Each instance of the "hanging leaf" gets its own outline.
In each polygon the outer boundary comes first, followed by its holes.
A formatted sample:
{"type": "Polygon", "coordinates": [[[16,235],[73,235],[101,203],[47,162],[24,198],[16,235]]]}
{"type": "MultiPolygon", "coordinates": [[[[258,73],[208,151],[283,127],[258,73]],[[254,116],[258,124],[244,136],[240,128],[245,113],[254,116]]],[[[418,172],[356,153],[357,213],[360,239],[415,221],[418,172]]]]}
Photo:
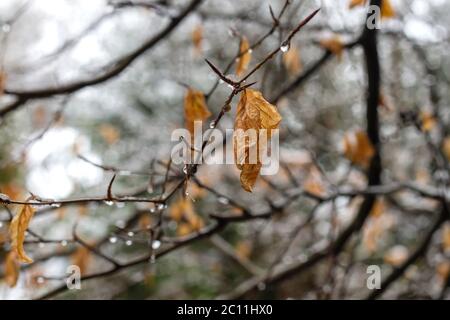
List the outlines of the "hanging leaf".
{"type": "Polygon", "coordinates": [[[25,234],[29,224],[34,214],[35,210],[31,205],[25,204],[26,205],[21,205],[19,213],[15,215],[10,225],[9,230],[11,241],[11,250],[17,254],[18,261],[26,263],[31,263],[34,261],[27,256],[24,250],[23,244],[25,239],[25,234]]]}
{"type": "Polygon", "coordinates": [[[202,51],[203,31],[203,26],[200,24],[198,24],[194,29],[192,33],[192,41],[194,46],[195,52],[197,55],[201,55],[202,51]]]}
{"type": "Polygon", "coordinates": [[[237,167],[241,172],[240,177],[241,185],[246,191],[251,192],[258,176],[262,165],[259,155],[266,147],[260,139],[260,129],[267,129],[267,138],[271,138],[271,129],[277,129],[279,124],[282,119],[275,106],[266,101],[260,92],[250,89],[246,89],[241,92],[240,98],[237,109],[234,128],[234,155],[237,167]],[[246,134],[249,129],[253,129],[256,135],[253,139],[246,134]],[[250,155],[257,155],[255,163],[250,163],[250,155]]]}
{"type": "Polygon", "coordinates": [[[450,223],[446,223],[443,228],[442,235],[442,246],[445,252],[450,252],[450,223]]]}
{"type": "Polygon", "coordinates": [[[361,130],[354,132],[345,134],[343,141],[344,154],[353,164],[359,165],[363,167],[367,167],[371,159],[375,153],[375,150],[370,140],[365,132],[361,130]]]}
{"type": "Polygon", "coordinates": [[[302,64],[298,47],[292,45],[288,51],[283,55],[283,63],[285,67],[288,71],[291,76],[295,76],[301,72],[303,67],[302,64]]]}
{"type": "MultiPolygon", "coordinates": [[[[182,197],[170,207],[169,214],[174,221],[181,222],[179,226],[180,227],[183,225],[187,225],[189,227],[189,233],[193,231],[199,231],[204,225],[203,219],[195,212],[192,202],[189,198],[182,197]]],[[[185,227],[185,232],[188,228],[185,226],[185,227]]]]}
{"type": "Polygon", "coordinates": [[[433,114],[429,112],[424,111],[423,113],[422,111],[420,115],[421,121],[422,126],[421,124],[422,131],[427,132],[431,131],[437,125],[437,121],[433,114]]]}
{"type": "Polygon", "coordinates": [[[185,96],[184,101],[185,125],[188,130],[192,135],[194,132],[194,121],[203,121],[207,119],[207,118],[211,116],[211,112],[207,109],[206,101],[204,95],[201,91],[189,88],[185,96]]]}
{"type": "Polygon", "coordinates": [[[238,58],[237,57],[236,71],[236,75],[239,76],[243,75],[246,71],[251,60],[251,56],[252,56],[249,42],[245,36],[244,35],[241,39],[240,44],[240,51],[239,49],[240,54],[238,58]]]}
{"type": "Polygon", "coordinates": [[[303,189],[308,192],[312,194],[320,197],[322,196],[326,196],[327,192],[325,184],[322,178],[322,176],[319,170],[316,166],[312,166],[308,171],[308,175],[303,184],[303,189]]]}
{"type": "Polygon", "coordinates": [[[321,40],[319,43],[323,48],[329,51],[338,57],[339,60],[343,59],[342,58],[344,48],[344,44],[340,36],[339,35],[335,35],[330,38],[321,40]]]}
{"type": "Polygon", "coordinates": [[[9,287],[14,287],[16,286],[20,271],[20,266],[18,261],[17,260],[17,255],[15,251],[11,250],[6,257],[5,262],[4,273],[5,271],[5,280],[9,287]]]}

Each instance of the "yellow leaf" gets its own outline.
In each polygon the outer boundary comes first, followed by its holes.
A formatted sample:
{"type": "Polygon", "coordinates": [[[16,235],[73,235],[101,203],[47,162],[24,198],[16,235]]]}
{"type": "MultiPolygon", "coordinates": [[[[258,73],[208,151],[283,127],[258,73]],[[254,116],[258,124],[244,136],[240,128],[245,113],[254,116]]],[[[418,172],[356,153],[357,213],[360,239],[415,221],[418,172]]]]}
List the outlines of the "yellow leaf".
{"type": "Polygon", "coordinates": [[[448,161],[450,161],[450,137],[446,137],[443,142],[443,151],[448,161]]]}
{"type": "Polygon", "coordinates": [[[79,267],[81,274],[85,274],[86,271],[90,260],[91,259],[91,255],[90,251],[87,247],[83,246],[81,246],[72,254],[71,259],[73,264],[79,267]]]}
{"type": "Polygon", "coordinates": [[[425,112],[421,112],[420,116],[422,125],[422,131],[427,132],[431,131],[437,124],[437,121],[433,114],[429,112],[423,111],[425,112]]]}
{"type": "Polygon", "coordinates": [[[390,0],[382,0],[381,13],[381,17],[382,19],[387,18],[391,18],[395,17],[396,14],[394,9],[392,5],[390,0]]]}
{"type": "Polygon", "coordinates": [[[202,53],[202,49],[203,31],[203,26],[199,24],[194,28],[194,29],[192,33],[192,41],[194,45],[195,51],[196,54],[199,55],[202,53]]]}
{"type": "Polygon", "coordinates": [[[359,165],[363,167],[367,167],[371,159],[375,153],[375,150],[370,140],[365,132],[361,130],[357,130],[359,131],[345,134],[343,142],[344,154],[352,163],[359,165]]]}
{"type": "Polygon", "coordinates": [[[184,101],[185,125],[191,134],[195,133],[194,132],[194,121],[203,121],[207,119],[207,118],[211,116],[211,112],[207,109],[206,101],[204,95],[201,91],[189,88],[185,96],[184,101]]]}
{"type": "Polygon", "coordinates": [[[385,263],[395,266],[399,266],[404,262],[406,261],[409,255],[409,250],[404,246],[400,245],[396,245],[388,250],[388,252],[384,255],[384,259],[385,263]]]}
{"type": "Polygon", "coordinates": [[[237,167],[241,172],[240,177],[241,185],[246,191],[251,192],[258,176],[262,165],[259,156],[266,148],[264,141],[260,139],[260,130],[263,129],[267,130],[267,138],[271,138],[271,129],[277,129],[282,119],[275,106],[266,101],[260,92],[250,89],[244,89],[241,93],[235,120],[233,140],[234,144],[234,155],[237,167]],[[257,158],[252,160],[256,154],[257,158]],[[250,134],[252,130],[254,134],[250,134]]]}
{"type": "Polygon", "coordinates": [[[321,40],[319,43],[323,48],[329,51],[337,56],[340,61],[341,61],[344,48],[344,44],[340,36],[339,35],[335,35],[330,38],[321,40]]]}
{"type": "Polygon", "coordinates": [[[20,266],[18,261],[17,260],[17,253],[12,250],[11,250],[6,257],[5,262],[4,273],[5,271],[5,280],[9,287],[14,287],[16,286],[20,271],[20,266]]]}
{"type": "Polygon", "coordinates": [[[251,60],[251,52],[250,45],[246,37],[244,35],[241,39],[240,44],[240,51],[239,49],[240,54],[238,58],[237,57],[236,71],[236,75],[239,76],[243,75],[247,69],[249,64],[251,60]]]}
{"type": "Polygon", "coordinates": [[[99,128],[99,132],[103,139],[110,145],[111,145],[117,142],[120,138],[120,131],[114,126],[110,124],[101,124],[99,128]]]}
{"type": "Polygon", "coordinates": [[[353,9],[355,7],[360,6],[364,6],[366,2],[366,0],[351,0],[349,4],[349,9],[353,9]]]}
{"type": "Polygon", "coordinates": [[[26,263],[31,263],[34,261],[26,255],[23,245],[25,238],[25,233],[27,229],[31,219],[33,217],[35,210],[31,205],[25,204],[26,205],[21,205],[20,210],[14,217],[10,225],[9,230],[11,241],[11,250],[15,252],[17,256],[18,261],[26,263]]]}
{"type": "Polygon", "coordinates": [[[298,74],[302,71],[303,66],[302,65],[298,47],[294,46],[291,46],[289,50],[283,55],[283,61],[284,65],[288,71],[291,76],[294,76],[298,74]]]}

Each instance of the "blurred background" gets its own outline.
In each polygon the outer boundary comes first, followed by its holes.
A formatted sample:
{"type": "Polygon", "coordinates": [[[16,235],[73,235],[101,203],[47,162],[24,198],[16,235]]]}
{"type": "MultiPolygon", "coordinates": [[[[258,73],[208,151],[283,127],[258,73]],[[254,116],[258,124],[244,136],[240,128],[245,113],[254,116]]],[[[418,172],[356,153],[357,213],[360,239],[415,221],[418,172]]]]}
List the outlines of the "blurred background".
{"type": "MultiPolygon", "coordinates": [[[[114,173],[113,194],[157,198],[176,187],[183,175],[183,166],[172,165],[168,171],[173,130],[185,126],[183,103],[188,86],[204,92],[210,113],[217,116],[230,91],[205,62],[206,57],[226,74],[236,80],[234,62],[244,38],[252,45],[272,30],[251,52],[249,70],[281,44],[290,31],[319,6],[322,10],[293,38],[288,52],[280,52],[253,75],[254,87],[276,105],[283,119],[280,125],[280,170],[276,175],[260,177],[252,194],[240,188],[239,172],[234,165],[202,165],[185,187],[162,206],[147,202],[83,201],[73,204],[37,206],[25,239],[25,249],[35,262],[23,265],[13,287],[5,278],[12,275],[5,262],[11,247],[8,230],[12,216],[20,210],[20,205],[0,205],[0,299],[62,298],[81,299],[192,299],[224,297],[253,297],[279,299],[363,299],[372,292],[366,287],[368,265],[379,265],[383,279],[409,259],[432,228],[426,247],[383,294],[384,298],[436,299],[449,297],[448,284],[450,269],[450,225],[446,221],[432,229],[442,202],[409,189],[379,194],[365,223],[351,236],[339,254],[318,260],[314,268],[302,269],[272,284],[264,278],[307,261],[333,243],[358,212],[363,195],[336,196],[330,201],[316,201],[340,190],[364,189],[367,185],[366,170],[372,147],[360,133],[365,131],[367,79],[363,47],[353,44],[364,30],[367,7],[362,1],[328,0],[269,0],[233,1],[205,0],[183,16],[191,1],[161,0],[112,1],[100,0],[1,0],[0,11],[0,193],[13,200],[25,200],[31,193],[43,200],[104,197],[114,173]],[[237,216],[247,211],[268,216],[229,224],[224,228],[177,247],[178,242],[194,237],[215,223],[210,214],[237,216]],[[82,290],[54,290],[65,286],[66,266],[79,265],[83,276],[93,278],[82,281],[82,290]],[[69,85],[100,77],[125,62],[126,66],[108,78],[71,89],[69,85]],[[137,54],[128,65],[127,59],[163,32],[164,36],[137,54]],[[127,266],[108,273],[115,266],[105,256],[127,266]],[[271,11],[280,19],[275,25],[271,11]],[[164,30],[175,21],[174,30],[164,30]]],[[[382,19],[377,38],[382,81],[378,111],[383,184],[410,183],[448,193],[450,149],[450,109],[449,2],[444,0],[389,0],[393,11],[382,19]]],[[[222,130],[233,127],[237,98],[218,126],[222,130]]]]}

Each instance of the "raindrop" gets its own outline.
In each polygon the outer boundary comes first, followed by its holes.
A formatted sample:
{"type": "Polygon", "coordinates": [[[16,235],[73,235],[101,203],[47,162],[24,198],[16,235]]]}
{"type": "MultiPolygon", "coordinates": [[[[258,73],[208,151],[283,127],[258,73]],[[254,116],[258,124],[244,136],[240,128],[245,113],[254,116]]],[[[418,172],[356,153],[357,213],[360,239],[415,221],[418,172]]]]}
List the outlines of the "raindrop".
{"type": "Polygon", "coordinates": [[[185,196],[189,196],[189,192],[187,190],[185,193],[185,196]]]}
{"type": "Polygon", "coordinates": [[[115,243],[117,242],[117,237],[113,236],[109,238],[109,242],[114,244],[115,243]]]}
{"type": "Polygon", "coordinates": [[[162,210],[166,208],[166,205],[161,203],[162,204],[158,204],[157,209],[161,211],[162,210]]]}
{"type": "Polygon", "coordinates": [[[111,206],[115,203],[112,201],[111,201],[105,200],[104,203],[109,206],[111,206]]]}
{"type": "Polygon", "coordinates": [[[36,278],[37,283],[39,284],[43,284],[45,282],[45,278],[41,276],[40,276],[36,278]]]}
{"type": "Polygon", "coordinates": [[[54,208],[58,208],[61,207],[61,203],[52,203],[50,206],[54,208]]]}
{"type": "Polygon", "coordinates": [[[126,234],[130,237],[133,237],[134,236],[134,232],[131,231],[126,234]]]}
{"type": "Polygon", "coordinates": [[[212,121],[209,126],[209,128],[214,129],[216,125],[216,122],[214,121],[212,121]]]}
{"type": "Polygon", "coordinates": [[[0,222],[0,228],[4,227],[3,226],[3,222],[0,222]]]}
{"type": "Polygon", "coordinates": [[[219,197],[218,200],[218,202],[222,204],[227,205],[229,204],[229,200],[227,198],[223,197],[219,197]]]}
{"type": "Polygon", "coordinates": [[[66,240],[62,240],[61,242],[61,246],[65,247],[66,245],[67,247],[68,242],[66,240]]]}
{"type": "Polygon", "coordinates": [[[183,173],[186,174],[188,173],[188,165],[184,165],[183,169],[183,173]]]}
{"type": "Polygon", "coordinates": [[[6,33],[10,32],[11,28],[11,26],[9,24],[5,23],[4,25],[3,23],[2,30],[5,34],[6,33]]]}
{"type": "Polygon", "coordinates": [[[130,246],[134,243],[133,242],[132,240],[128,240],[124,243],[128,246],[130,246]]]}
{"type": "Polygon", "coordinates": [[[266,284],[263,282],[259,282],[257,286],[257,289],[260,291],[264,291],[266,288],[266,284]]]}
{"type": "Polygon", "coordinates": [[[283,53],[287,52],[289,49],[289,44],[285,44],[281,46],[280,49],[283,53]]]}
{"type": "Polygon", "coordinates": [[[161,241],[157,240],[154,240],[152,243],[152,249],[156,249],[155,250],[159,248],[161,245],[161,241]]]}
{"type": "Polygon", "coordinates": [[[120,228],[124,228],[126,224],[125,223],[123,220],[118,220],[115,225],[116,225],[116,227],[120,228]]]}

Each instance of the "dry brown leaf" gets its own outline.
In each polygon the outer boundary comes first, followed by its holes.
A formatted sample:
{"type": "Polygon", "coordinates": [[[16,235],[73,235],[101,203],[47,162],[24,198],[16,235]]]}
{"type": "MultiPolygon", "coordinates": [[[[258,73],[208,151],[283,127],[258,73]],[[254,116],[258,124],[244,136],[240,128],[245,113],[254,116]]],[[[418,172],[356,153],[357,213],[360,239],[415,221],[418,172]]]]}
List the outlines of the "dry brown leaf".
{"type": "Polygon", "coordinates": [[[344,44],[340,36],[339,35],[335,35],[330,38],[321,40],[319,43],[323,48],[329,51],[337,56],[340,61],[341,61],[344,48],[344,44]]]}
{"type": "MultiPolygon", "coordinates": [[[[381,19],[395,17],[396,14],[390,0],[383,0],[382,2],[380,15],[381,14],[381,19]]],[[[367,2],[367,0],[351,0],[349,4],[349,9],[352,9],[358,6],[364,6],[367,2]]]]}
{"type": "Polygon", "coordinates": [[[327,193],[326,186],[322,178],[322,176],[318,168],[314,166],[308,170],[308,175],[303,184],[303,189],[308,192],[312,194],[320,197],[322,196],[326,196],[327,193]]]}
{"type": "Polygon", "coordinates": [[[250,241],[242,240],[244,241],[239,241],[236,245],[235,249],[238,256],[242,258],[249,258],[251,254],[252,250],[252,244],[250,241]]]}
{"type": "Polygon", "coordinates": [[[448,161],[450,161],[450,137],[446,137],[443,142],[443,151],[448,161]]]}
{"type": "Polygon", "coordinates": [[[71,259],[73,264],[79,267],[81,274],[85,274],[86,271],[91,258],[91,254],[90,250],[86,247],[85,246],[81,246],[72,254],[71,259]]]}
{"type": "Polygon", "coordinates": [[[409,250],[404,246],[400,245],[396,245],[388,250],[388,252],[384,255],[384,259],[385,263],[395,266],[399,266],[404,262],[406,261],[409,255],[409,250]]]}
{"type": "Polygon", "coordinates": [[[448,261],[443,261],[436,266],[436,272],[438,276],[443,282],[447,280],[450,274],[450,262],[448,261]]]}
{"type": "Polygon", "coordinates": [[[197,55],[201,55],[202,51],[203,30],[203,26],[200,24],[198,24],[194,29],[192,33],[192,41],[194,45],[195,51],[195,52],[197,55]]]}
{"type": "Polygon", "coordinates": [[[445,252],[450,251],[450,223],[446,223],[443,228],[442,235],[442,245],[445,252]]]}
{"type": "Polygon", "coordinates": [[[283,63],[285,67],[288,71],[291,76],[295,76],[301,72],[303,67],[302,64],[298,47],[292,45],[288,51],[283,55],[283,63]]]}
{"type": "Polygon", "coordinates": [[[6,83],[6,75],[2,72],[0,70],[0,96],[2,96],[3,95],[6,83]]]}
{"type": "Polygon", "coordinates": [[[395,17],[396,14],[394,9],[392,5],[390,0],[384,0],[382,1],[381,12],[381,17],[382,19],[387,18],[391,18],[395,17]]]}
{"type": "Polygon", "coordinates": [[[359,165],[363,167],[367,167],[371,159],[375,153],[375,150],[372,144],[367,135],[364,131],[360,130],[355,132],[347,133],[344,137],[343,143],[344,155],[353,163],[359,165]]]}
{"type": "Polygon", "coordinates": [[[18,261],[17,260],[17,255],[15,251],[11,250],[6,257],[5,262],[4,273],[5,271],[5,280],[9,287],[14,287],[16,286],[20,271],[20,265],[18,261]]]}
{"type": "Polygon", "coordinates": [[[240,51],[239,49],[240,54],[238,58],[237,57],[236,71],[236,75],[239,76],[243,75],[246,71],[251,60],[252,53],[251,52],[250,45],[246,37],[244,35],[241,39],[240,44],[240,51]]]}
{"type": "Polygon", "coordinates": [[[117,142],[120,138],[120,131],[114,126],[110,124],[101,124],[99,128],[99,132],[101,136],[105,141],[107,144],[111,145],[117,142]]]}
{"type": "Polygon", "coordinates": [[[11,242],[11,250],[17,254],[17,260],[21,262],[27,263],[31,263],[34,261],[26,255],[23,245],[25,238],[25,234],[31,219],[33,217],[35,210],[31,205],[26,204],[20,206],[20,211],[16,214],[11,222],[9,229],[10,236],[11,242]]]}
{"type": "Polygon", "coordinates": [[[421,127],[423,132],[428,132],[435,128],[437,124],[437,121],[433,114],[429,112],[423,111],[425,112],[421,112],[420,116],[422,125],[421,127]]]}
{"type": "Polygon", "coordinates": [[[383,108],[388,111],[393,111],[394,109],[390,102],[389,101],[383,93],[381,93],[379,97],[379,106],[383,108]]]}
{"type": "MultiPolygon", "coordinates": [[[[170,207],[169,214],[171,218],[175,221],[180,222],[182,221],[189,226],[189,234],[192,230],[197,231],[201,229],[204,225],[203,219],[194,211],[194,209],[191,199],[183,197],[181,198],[175,203],[170,207]]],[[[183,224],[182,222],[179,227],[183,224]]]]}
{"type": "Polygon", "coordinates": [[[367,0],[351,0],[348,7],[350,8],[348,9],[353,9],[354,7],[361,6],[365,5],[366,1],[367,0]]]}
{"type": "Polygon", "coordinates": [[[258,176],[262,165],[259,155],[266,147],[259,138],[261,128],[267,130],[267,138],[271,138],[271,129],[277,129],[282,119],[275,106],[266,101],[260,92],[252,89],[244,89],[241,93],[235,120],[233,142],[234,140],[234,155],[237,167],[241,172],[240,177],[241,185],[246,191],[251,192],[258,176]],[[246,138],[246,130],[253,129],[256,134],[256,141],[246,138]],[[256,163],[250,163],[250,153],[257,155],[256,163]]]}
{"type": "Polygon", "coordinates": [[[210,117],[212,113],[208,109],[204,95],[201,91],[189,88],[185,96],[184,101],[185,125],[188,130],[192,135],[194,132],[194,121],[203,121],[210,117]]]}

